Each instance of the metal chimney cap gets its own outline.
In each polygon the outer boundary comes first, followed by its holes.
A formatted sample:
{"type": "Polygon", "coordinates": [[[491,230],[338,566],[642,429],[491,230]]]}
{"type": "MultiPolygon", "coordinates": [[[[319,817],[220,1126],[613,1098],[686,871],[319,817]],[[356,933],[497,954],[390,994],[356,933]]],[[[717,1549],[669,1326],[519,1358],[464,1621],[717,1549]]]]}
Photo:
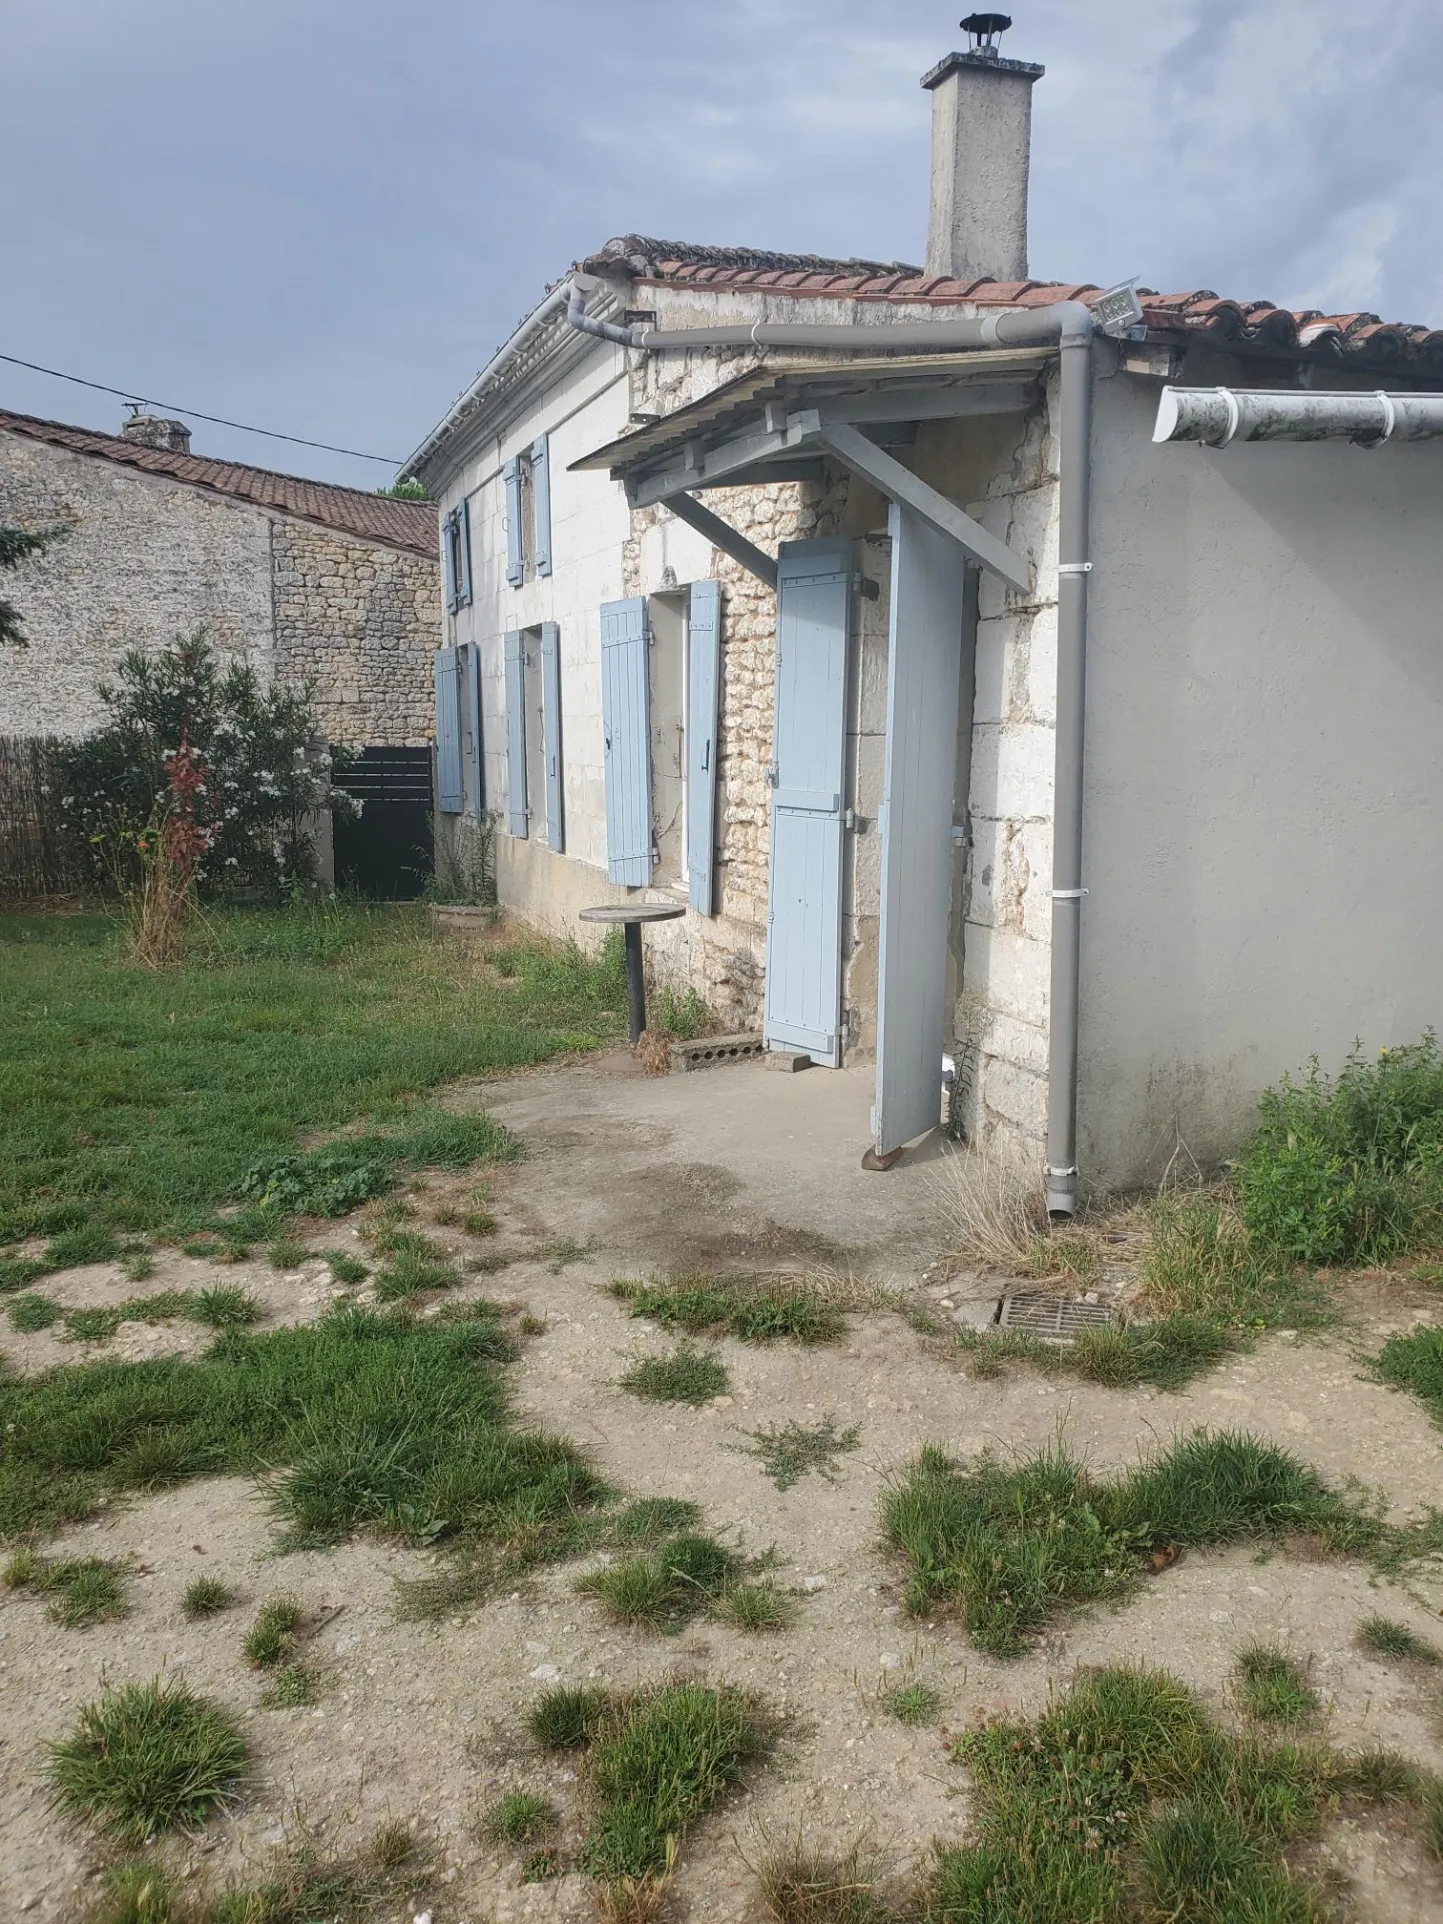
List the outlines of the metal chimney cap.
{"type": "Polygon", "coordinates": [[[973,37],[973,50],[996,54],[998,37],[1012,26],[1012,17],[999,13],[971,13],[958,24],[973,37]]]}

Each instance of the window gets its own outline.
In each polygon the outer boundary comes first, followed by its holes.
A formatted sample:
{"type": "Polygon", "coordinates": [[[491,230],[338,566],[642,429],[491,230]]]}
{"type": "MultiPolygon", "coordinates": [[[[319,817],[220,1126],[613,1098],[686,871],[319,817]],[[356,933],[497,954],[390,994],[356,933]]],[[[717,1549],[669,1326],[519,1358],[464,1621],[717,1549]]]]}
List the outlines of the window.
{"type": "Polygon", "coordinates": [[[442,528],[442,548],[448,612],[454,613],[471,602],[469,518],[467,504],[465,500],[446,515],[442,528]]]}
{"type": "Polygon", "coordinates": [[[513,586],[521,586],[527,579],[549,576],[552,570],[549,438],[541,435],[523,453],[507,460],[503,470],[507,556],[507,581],[513,586]]]}

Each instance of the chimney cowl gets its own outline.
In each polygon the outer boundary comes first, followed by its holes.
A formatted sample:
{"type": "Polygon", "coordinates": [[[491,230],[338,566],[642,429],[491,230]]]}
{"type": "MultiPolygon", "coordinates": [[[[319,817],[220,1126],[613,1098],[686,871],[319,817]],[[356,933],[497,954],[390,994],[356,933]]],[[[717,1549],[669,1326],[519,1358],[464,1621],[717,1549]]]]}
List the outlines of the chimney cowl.
{"type": "Polygon", "coordinates": [[[181,421],[137,412],[124,422],[121,429],[121,437],[128,441],[162,451],[184,454],[190,454],[190,428],[181,421]]]}

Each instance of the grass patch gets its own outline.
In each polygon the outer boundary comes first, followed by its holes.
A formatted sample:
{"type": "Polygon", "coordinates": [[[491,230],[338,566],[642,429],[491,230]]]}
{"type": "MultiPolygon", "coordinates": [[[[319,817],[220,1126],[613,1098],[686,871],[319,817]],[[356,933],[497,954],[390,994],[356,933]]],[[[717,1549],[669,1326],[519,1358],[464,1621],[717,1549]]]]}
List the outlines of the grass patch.
{"type": "Polygon", "coordinates": [[[44,1260],[8,1257],[0,1288],[22,1289],[46,1268],[110,1258],[59,1240],[77,1230],[197,1229],[245,1190],[274,1217],[352,1207],[403,1167],[457,1166],[515,1148],[493,1123],[421,1107],[417,1095],[458,1077],[482,1075],[602,1044],[617,1032],[623,1003],[618,947],[597,961],[538,942],[512,945],[504,984],[431,939],[423,909],[330,903],[279,911],[213,911],[210,957],[164,975],[128,964],[119,922],[99,916],[0,916],[0,1243],[38,1234],[53,1239],[44,1260]],[[304,1134],[345,1129],[366,1118],[366,1133],[316,1151],[297,1150],[304,1134]]]}
{"type": "Polygon", "coordinates": [[[618,1561],[577,1580],[578,1592],[597,1598],[614,1621],[675,1631],[716,1604],[744,1569],[740,1558],[710,1537],[690,1534],[675,1536],[652,1551],[618,1561]]]}
{"type": "Polygon", "coordinates": [[[558,1829],[559,1819],[555,1807],[544,1797],[531,1793],[517,1791],[503,1796],[489,1807],[482,1821],[483,1834],[494,1842],[511,1845],[533,1844],[550,1836],[558,1829]]]}
{"type": "Polygon", "coordinates": [[[183,1681],[159,1679],[110,1692],[83,1707],[71,1736],[50,1746],[48,1776],[54,1800],[67,1814],[90,1821],[117,1844],[137,1846],[153,1835],[179,1828],[197,1828],[234,1795],[247,1768],[247,1745],[231,1712],[193,1693],[183,1681]]]}
{"type": "Polygon", "coordinates": [[[498,1226],[497,1218],[490,1211],[483,1209],[472,1209],[461,1216],[461,1225],[468,1234],[478,1237],[488,1236],[496,1233],[498,1226]]]}
{"type": "Polygon", "coordinates": [[[693,1334],[727,1332],[743,1340],[758,1342],[790,1340],[805,1344],[833,1341],[846,1331],[846,1320],[820,1290],[781,1279],[749,1276],[687,1276],[662,1285],[623,1279],[611,1284],[611,1292],[630,1304],[630,1313],[693,1334]]]}
{"type": "Polygon", "coordinates": [[[0,1470],[0,1533],[17,1535],[82,1519],[104,1499],[166,1480],[228,1472],[262,1475],[287,1543],[327,1545],[369,1526],[416,1544],[463,1541],[491,1572],[513,1573],[573,1545],[578,1519],[596,1504],[602,1488],[571,1444],[512,1426],[497,1364],[511,1352],[494,1305],[476,1304],[432,1321],[345,1305],[307,1326],[264,1332],[224,1331],[204,1357],[90,1363],[30,1378],[0,1377],[0,1425],[8,1444],[0,1470]]]}
{"type": "Polygon", "coordinates": [[[232,1587],[220,1579],[204,1575],[191,1579],[182,1595],[182,1612],[190,1620],[204,1619],[228,1610],[236,1599],[232,1587]]]}
{"type": "Polygon", "coordinates": [[[47,1273],[48,1265],[37,1257],[0,1257],[0,1295],[13,1293],[24,1289],[47,1273]]]}
{"type": "Polygon", "coordinates": [[[890,1714],[904,1725],[915,1726],[931,1722],[936,1718],[942,1706],[941,1693],[933,1686],[922,1680],[898,1685],[885,1694],[883,1701],[890,1714]]]}
{"type": "Polygon", "coordinates": [[[358,1287],[365,1283],[370,1273],[367,1264],[353,1253],[337,1250],[326,1250],[319,1252],[327,1264],[334,1282],[343,1287],[358,1287]]]}
{"type": "Polygon", "coordinates": [[[29,1292],[16,1297],[7,1307],[7,1318],[12,1328],[21,1333],[32,1333],[45,1330],[61,1320],[65,1313],[61,1305],[39,1293],[29,1292]]]}
{"type": "Polygon", "coordinates": [[[1436,1645],[1421,1636],[1404,1623],[1374,1613],[1362,1620],[1358,1626],[1357,1639],[1360,1645],[1372,1655],[1399,1661],[1411,1661],[1430,1667],[1436,1667],[1443,1663],[1443,1654],[1436,1645]]]}
{"type": "Polygon", "coordinates": [[[383,1869],[395,1869],[411,1861],[417,1854],[416,1838],[411,1826],[403,1820],[388,1820],[377,1827],[371,1839],[369,1853],[373,1861],[383,1869]]]}
{"type": "Polygon", "coordinates": [[[754,1632],[784,1628],[795,1618],[796,1610],[795,1601],[770,1582],[752,1583],[733,1584],[725,1590],[714,1607],[712,1615],[740,1630],[754,1632]]]}
{"type": "Polygon", "coordinates": [[[1378,1379],[1413,1393],[1424,1402],[1435,1422],[1443,1424],[1443,1327],[1423,1327],[1407,1335],[1394,1336],[1387,1341],[1372,1366],[1378,1379]]]}
{"type": "Polygon", "coordinates": [[[891,1914],[879,1895],[875,1872],[859,1843],[842,1855],[806,1845],[800,1837],[779,1849],[767,1851],[754,1870],[767,1916],[777,1924],[882,1924],[891,1914]]]}
{"type": "Polygon", "coordinates": [[[1315,1057],[1301,1082],[1286,1078],[1261,1098],[1261,1123],[1238,1164],[1237,1177],[1244,1219],[1257,1240],[1311,1266],[1383,1263],[1432,1238],[1443,1221],[1443,1055],[1431,1030],[1419,1042],[1365,1057],[1356,1047],[1335,1077],[1324,1074],[1315,1057]]]}
{"type": "Polygon", "coordinates": [[[1320,1699],[1308,1680],[1307,1668],[1276,1645],[1259,1643],[1241,1649],[1236,1660],[1236,1693],[1244,1712],[1256,1721],[1290,1725],[1308,1721],[1317,1715],[1320,1699]]]}
{"type": "Polygon", "coordinates": [[[294,1661],[282,1664],[274,1670],[271,1682],[262,1694],[261,1703],[264,1708],[302,1708],[314,1703],[319,1695],[319,1678],[312,1668],[300,1662],[294,1661]]]}
{"type": "Polygon", "coordinates": [[[271,1268],[278,1271],[289,1271],[297,1269],[306,1259],[308,1252],[306,1245],[297,1239],[284,1235],[272,1240],[267,1251],[267,1258],[271,1268]]]}
{"type": "Polygon", "coordinates": [[[1253,1233],[1229,1203],[1220,1197],[1159,1197],[1149,1208],[1150,1241],[1143,1261],[1143,1290],[1148,1303],[1162,1315],[1189,1315],[1240,1328],[1318,1327],[1332,1320],[1328,1292],[1315,1279],[1302,1273],[1289,1253],[1278,1254],[1253,1233]]]}
{"type": "Polygon", "coordinates": [[[292,1659],[298,1644],[297,1633],[305,1617],[298,1599],[287,1592],[270,1598],[262,1606],[243,1646],[247,1661],[255,1668],[273,1669],[292,1659]]]}
{"type": "Polygon", "coordinates": [[[972,1375],[985,1379],[997,1378],[1012,1364],[1023,1364],[1048,1374],[1071,1374],[1112,1388],[1147,1384],[1170,1391],[1179,1389],[1229,1355],[1246,1346],[1246,1336],[1208,1317],[1187,1313],[1162,1317],[1150,1323],[1085,1329],[1070,1343],[1046,1342],[1026,1331],[980,1330],[964,1325],[952,1329],[952,1348],[967,1357],[972,1375]]]}
{"type": "Polygon", "coordinates": [[[1112,1481],[1094,1477],[1059,1443],[1006,1465],[987,1453],[965,1469],[934,1448],[925,1449],[883,1500],[883,1531],[911,1566],[905,1605],[912,1614],[926,1614],[939,1605],[959,1608],[973,1640],[995,1657],[1013,1657],[1061,1607],[1126,1596],[1151,1557],[1185,1548],[1309,1533],[1337,1552],[1375,1547],[1385,1535],[1383,1526],[1328,1488],[1312,1469],[1273,1445],[1244,1434],[1197,1431],[1112,1481]]]}
{"type": "Polygon", "coordinates": [[[810,1428],[794,1421],[752,1432],[750,1446],[740,1446],[740,1453],[754,1456],[779,1491],[788,1490],[809,1473],[817,1473],[829,1482],[835,1481],[840,1469],[839,1457],[859,1447],[860,1426],[839,1430],[831,1414],[810,1428]]]}
{"type": "Polygon", "coordinates": [[[46,1615],[61,1626],[77,1628],[129,1614],[124,1584],[124,1565],[96,1558],[72,1559],[46,1559],[29,1550],[21,1550],[7,1565],[3,1579],[8,1588],[31,1589],[52,1597],[46,1615]]]}
{"type": "Polygon", "coordinates": [[[618,1378],[620,1387],[643,1400],[663,1402],[679,1402],[699,1406],[726,1392],[729,1380],[725,1365],[715,1352],[701,1351],[684,1342],[669,1356],[640,1358],[618,1378]]]}
{"type": "Polygon", "coordinates": [[[254,1297],[236,1285],[224,1285],[198,1291],[170,1290],[128,1299],[117,1305],[83,1307],[63,1312],[64,1341],[108,1341],[126,1320],[150,1323],[178,1320],[197,1322],[216,1329],[242,1328],[260,1319],[262,1311],[254,1297]]]}
{"type": "Polygon", "coordinates": [[[538,1744],[547,1751],[570,1751],[589,1744],[612,1709],[613,1700],[608,1692],[598,1688],[561,1686],[544,1692],[528,1715],[527,1728],[538,1744]]]}
{"type": "Polygon", "coordinates": [[[388,1258],[373,1280],[377,1300],[385,1302],[402,1300],[420,1294],[457,1287],[463,1279],[458,1265],[443,1248],[425,1235],[415,1231],[392,1230],[377,1239],[377,1246],[388,1258]]]}
{"type": "Polygon", "coordinates": [[[718,1802],[737,1783],[747,1763],[765,1753],[771,1736],[756,1700],[738,1689],[680,1682],[645,1691],[617,1708],[597,1729],[587,1753],[585,1779],[591,1820],[580,1857],[580,1866],[605,1885],[666,1874],[689,1825],[718,1802]]]}

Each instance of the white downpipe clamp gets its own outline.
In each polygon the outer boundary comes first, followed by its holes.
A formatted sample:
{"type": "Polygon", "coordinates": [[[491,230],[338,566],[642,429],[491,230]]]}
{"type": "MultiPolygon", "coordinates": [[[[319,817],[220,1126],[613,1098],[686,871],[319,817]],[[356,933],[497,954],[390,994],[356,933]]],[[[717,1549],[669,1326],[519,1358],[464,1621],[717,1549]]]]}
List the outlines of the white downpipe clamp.
{"type": "Polygon", "coordinates": [[[1051,890],[1051,897],[1054,901],[1065,900],[1079,900],[1091,891],[1084,887],[1055,889],[1051,890]]]}
{"type": "Polygon", "coordinates": [[[1060,1167],[1047,1164],[1045,1172],[1048,1177],[1063,1177],[1076,1176],[1079,1172],[1077,1165],[1060,1167]]]}
{"type": "Polygon", "coordinates": [[[1240,411],[1237,399],[1233,391],[1225,387],[1220,387],[1217,391],[1223,400],[1227,415],[1227,430],[1220,442],[1213,444],[1222,447],[1229,445],[1236,433],[1240,424],[1240,411]]]}
{"type": "Polygon", "coordinates": [[[1397,416],[1393,398],[1385,391],[1379,390],[1374,392],[1383,410],[1385,425],[1383,431],[1371,445],[1379,448],[1390,440],[1396,425],[1397,416]]]}
{"type": "Polygon", "coordinates": [[[1090,573],[1093,569],[1094,564],[1090,561],[1077,561],[1073,562],[1062,562],[1057,565],[1058,576],[1073,575],[1084,575],[1090,573]]]}

